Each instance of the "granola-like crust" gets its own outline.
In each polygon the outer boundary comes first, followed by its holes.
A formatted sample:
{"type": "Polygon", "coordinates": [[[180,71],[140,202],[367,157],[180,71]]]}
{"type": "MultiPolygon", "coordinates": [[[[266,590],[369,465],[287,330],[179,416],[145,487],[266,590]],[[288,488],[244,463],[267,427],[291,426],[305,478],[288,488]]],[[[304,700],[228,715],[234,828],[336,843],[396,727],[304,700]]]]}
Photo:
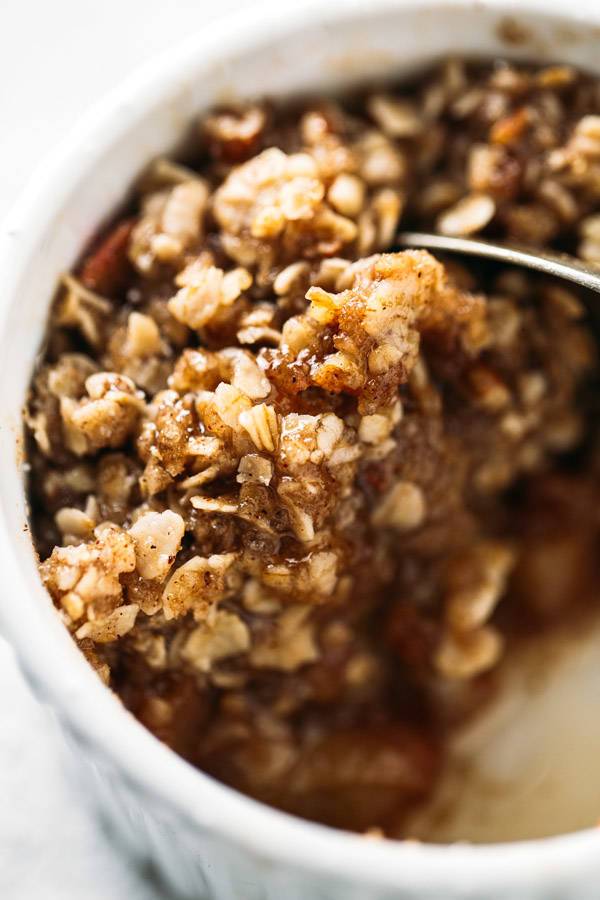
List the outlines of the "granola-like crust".
{"type": "Polygon", "coordinates": [[[600,262],[600,90],[597,83],[567,67],[467,66],[454,59],[399,92],[374,92],[346,103],[319,100],[279,109],[265,103],[214,111],[200,123],[200,156],[190,167],[159,159],[141,179],[139,202],[63,280],[50,319],[47,349],[34,376],[28,405],[33,521],[44,581],[62,618],[100,675],[154,733],[199,766],[269,803],[340,826],[401,834],[403,812],[430,792],[441,763],[444,727],[479,703],[505,650],[515,609],[527,620],[552,618],[593,584],[594,491],[591,461],[577,477],[563,472],[563,460],[590,436],[581,390],[595,371],[595,353],[579,298],[565,287],[508,270],[482,276],[419,251],[391,252],[399,222],[457,234],[484,233],[544,246],[553,242],[600,262]],[[560,578],[546,584],[547,546],[563,561],[560,578]],[[540,509],[559,511],[550,538],[540,509]]]}

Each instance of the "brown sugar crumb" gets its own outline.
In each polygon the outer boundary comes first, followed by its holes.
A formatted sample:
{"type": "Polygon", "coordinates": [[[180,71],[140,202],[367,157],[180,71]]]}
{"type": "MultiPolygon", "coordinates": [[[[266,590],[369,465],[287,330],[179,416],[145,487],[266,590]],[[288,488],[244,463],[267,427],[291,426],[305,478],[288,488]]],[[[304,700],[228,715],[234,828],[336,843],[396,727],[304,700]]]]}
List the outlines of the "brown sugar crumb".
{"type": "Polygon", "coordinates": [[[569,289],[520,272],[445,264],[423,251],[393,252],[398,224],[453,234],[485,234],[578,252],[583,259],[600,261],[600,129],[595,82],[569,67],[473,66],[451,59],[410,85],[341,100],[306,100],[287,107],[258,102],[213,110],[199,123],[197,158],[188,165],[157,159],[140,180],[138,205],[94,246],[74,273],[64,275],[50,316],[47,346],[32,381],[24,419],[30,436],[32,529],[41,558],[40,574],[63,621],[97,673],[149,729],[192,763],[253,796],[293,813],[374,836],[402,835],[405,815],[434,791],[451,723],[476,711],[521,624],[531,633],[584,604],[598,582],[597,464],[588,385],[597,375],[596,354],[580,298],[569,289]]]}
{"type": "MultiPolygon", "coordinates": [[[[342,280],[350,287],[336,294],[311,286],[305,297],[310,303],[306,312],[287,321],[283,327],[281,347],[266,357],[281,389],[297,393],[299,385],[293,376],[299,367],[305,368],[309,384],[333,393],[348,393],[359,398],[358,411],[364,413],[373,412],[393,401],[401,384],[407,381],[418,355],[419,327],[431,326],[436,318],[448,318],[447,327],[458,326],[460,316],[452,323],[453,312],[473,307],[470,319],[477,316],[477,302],[465,297],[455,302],[447,300],[453,292],[446,283],[442,267],[426,251],[407,251],[401,254],[382,254],[362,260],[344,270],[342,280]]],[[[469,316],[462,313],[465,323],[469,316]]]]}

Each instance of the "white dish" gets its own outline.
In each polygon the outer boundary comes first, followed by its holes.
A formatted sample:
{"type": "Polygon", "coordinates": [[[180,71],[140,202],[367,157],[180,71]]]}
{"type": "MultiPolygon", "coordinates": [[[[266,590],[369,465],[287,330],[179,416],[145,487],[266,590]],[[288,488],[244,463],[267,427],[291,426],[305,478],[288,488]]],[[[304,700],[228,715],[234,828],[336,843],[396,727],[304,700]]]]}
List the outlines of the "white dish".
{"type": "MultiPolygon", "coordinates": [[[[600,870],[600,830],[590,829],[562,837],[510,844],[441,846],[373,841],[303,822],[262,806],[203,775],[165,748],[128,715],[87,665],[56,616],[41,585],[27,529],[22,467],[21,410],[35,356],[42,338],[49,303],[58,274],[73,263],[87,239],[118,206],[127,186],[150,158],[173,147],[194,115],[222,98],[334,88],[370,75],[401,75],[447,53],[516,55],[537,60],[557,58],[599,72],[600,7],[592,0],[574,6],[545,0],[400,0],[307,3],[289,10],[274,2],[209,27],[153,63],[104,102],[64,145],[59,154],[33,181],[0,233],[0,366],[3,395],[0,407],[0,562],[4,585],[0,616],[38,696],[52,704],[91,765],[86,783],[120,843],[154,863],[169,886],[186,896],[233,900],[369,900],[455,898],[596,898],[600,870]],[[507,17],[517,18],[518,29],[501,28],[507,17]]],[[[542,717],[542,731],[532,736],[540,742],[551,740],[557,727],[556,717],[542,717]]],[[[589,718],[597,718],[597,703],[589,718]]]]}

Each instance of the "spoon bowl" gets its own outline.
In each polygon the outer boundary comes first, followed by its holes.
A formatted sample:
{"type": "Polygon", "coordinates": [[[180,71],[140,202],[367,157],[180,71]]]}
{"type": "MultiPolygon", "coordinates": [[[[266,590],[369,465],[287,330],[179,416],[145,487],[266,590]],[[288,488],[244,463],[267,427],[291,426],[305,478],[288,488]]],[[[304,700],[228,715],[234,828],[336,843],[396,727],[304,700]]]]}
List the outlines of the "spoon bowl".
{"type": "Polygon", "coordinates": [[[401,232],[397,238],[397,244],[402,248],[417,248],[484,258],[541,272],[548,275],[566,280],[600,293],[600,269],[586,264],[575,258],[566,254],[545,251],[518,246],[491,242],[486,240],[442,235],[433,233],[411,232],[401,232]]]}

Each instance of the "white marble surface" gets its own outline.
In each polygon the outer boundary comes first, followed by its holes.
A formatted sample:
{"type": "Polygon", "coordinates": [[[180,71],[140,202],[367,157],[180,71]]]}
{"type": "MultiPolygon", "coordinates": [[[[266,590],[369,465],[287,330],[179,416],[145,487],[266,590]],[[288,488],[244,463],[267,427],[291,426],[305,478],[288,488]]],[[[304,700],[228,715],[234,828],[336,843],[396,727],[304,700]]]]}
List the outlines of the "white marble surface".
{"type": "MultiPolygon", "coordinates": [[[[197,0],[0,0],[0,218],[4,215],[34,168],[96,99],[121,81],[137,65],[216,16],[227,15],[241,0],[219,0],[218,4],[197,0]]],[[[5,900],[152,900],[164,896],[133,864],[116,852],[98,826],[78,787],[74,772],[79,763],[65,743],[51,712],[37,704],[19,673],[10,647],[0,638],[0,896],[5,900]]],[[[5,595],[0,602],[10,602],[11,598],[5,595]]]]}

